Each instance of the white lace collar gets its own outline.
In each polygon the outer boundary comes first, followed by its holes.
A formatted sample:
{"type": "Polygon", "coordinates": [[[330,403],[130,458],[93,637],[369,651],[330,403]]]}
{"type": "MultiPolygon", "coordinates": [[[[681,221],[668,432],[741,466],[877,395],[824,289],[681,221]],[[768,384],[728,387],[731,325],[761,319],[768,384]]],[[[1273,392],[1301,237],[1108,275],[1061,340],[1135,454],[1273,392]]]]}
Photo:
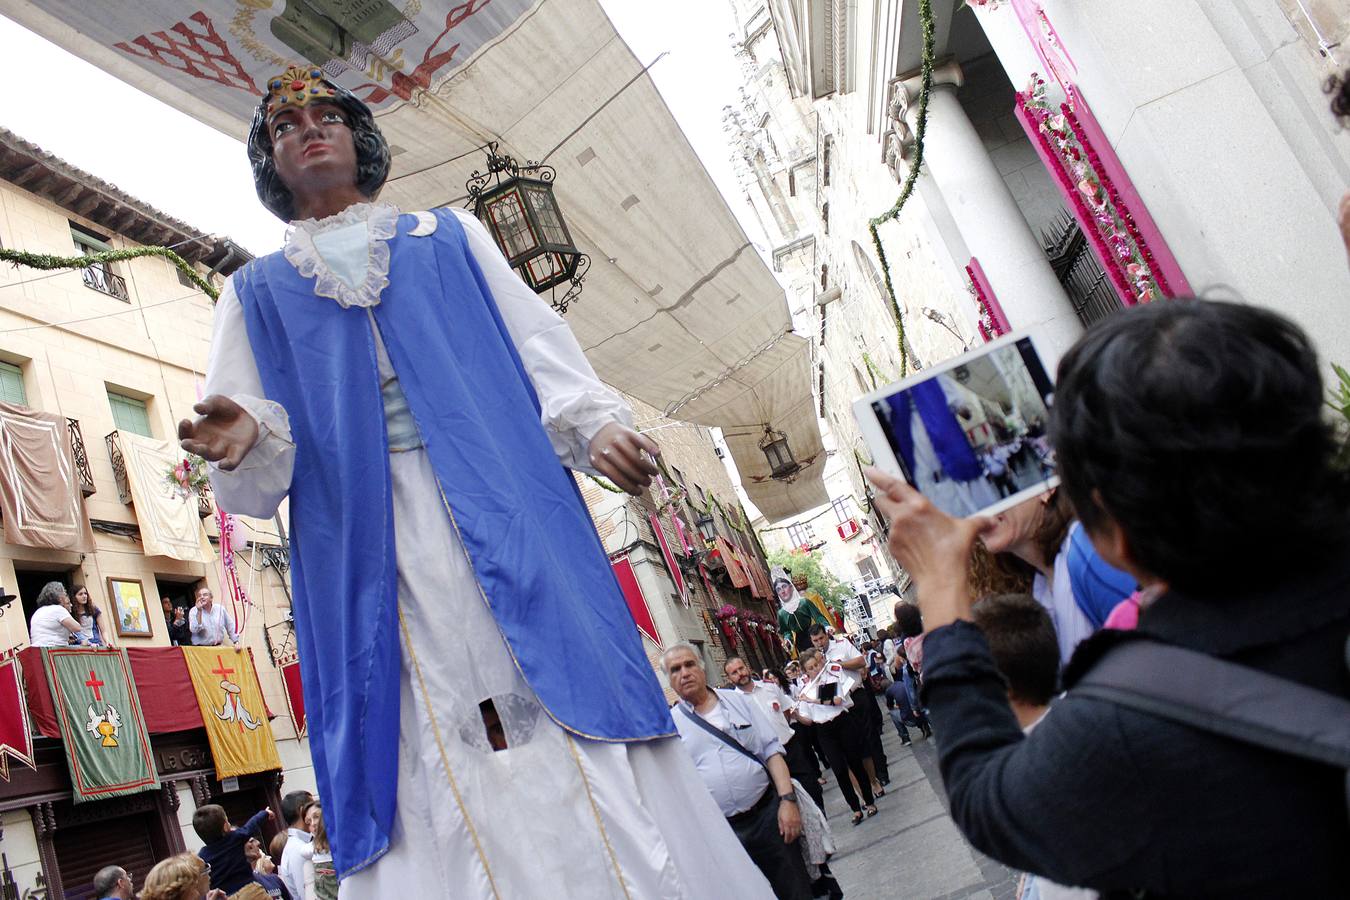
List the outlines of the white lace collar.
{"type": "Polygon", "coordinates": [[[302,276],[316,278],[315,294],[319,296],[333,299],[343,307],[372,307],[379,303],[383,289],[388,286],[389,255],[388,240],[396,235],[399,210],[388,203],[357,203],[332,216],[294,221],[287,234],[284,256],[302,276]],[[366,226],[367,254],[364,279],[353,287],[332,271],[315,245],[315,235],[362,223],[366,226]]]}

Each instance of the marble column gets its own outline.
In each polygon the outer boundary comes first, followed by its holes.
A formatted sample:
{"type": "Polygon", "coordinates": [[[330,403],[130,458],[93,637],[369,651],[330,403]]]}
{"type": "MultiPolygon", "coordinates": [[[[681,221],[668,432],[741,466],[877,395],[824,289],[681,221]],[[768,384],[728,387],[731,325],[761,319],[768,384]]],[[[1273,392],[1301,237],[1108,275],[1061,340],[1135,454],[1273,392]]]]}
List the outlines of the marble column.
{"type": "MultiPolygon", "coordinates": [[[[929,101],[923,160],[972,256],[977,257],[1012,327],[1016,330],[1034,329],[1042,337],[1047,366],[1055,366],[1059,357],[1084,331],[1067,295],[1057,279],[1038,240],[956,96],[956,88],[961,82],[961,72],[953,63],[936,71],[929,101]]],[[[915,127],[918,78],[903,83],[897,97],[908,125],[915,127]]]]}

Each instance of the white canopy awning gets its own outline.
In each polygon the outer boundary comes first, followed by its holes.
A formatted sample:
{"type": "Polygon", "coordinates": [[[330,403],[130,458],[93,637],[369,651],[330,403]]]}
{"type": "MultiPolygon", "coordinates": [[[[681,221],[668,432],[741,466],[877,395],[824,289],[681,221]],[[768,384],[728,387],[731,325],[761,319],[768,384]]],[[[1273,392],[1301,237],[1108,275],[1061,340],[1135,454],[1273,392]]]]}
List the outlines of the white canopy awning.
{"type": "Polygon", "coordinates": [[[808,345],[793,335],[783,292],[731,213],[641,65],[593,0],[361,0],[339,3],[328,0],[203,0],[186,7],[175,0],[100,5],[96,16],[83,0],[0,0],[0,12],[133,85],[226,133],[243,138],[266,81],[303,55],[371,105],[395,155],[390,180],[382,196],[408,210],[464,203],[467,176],[486,162],[482,146],[491,139],[518,160],[542,160],[557,169],[556,194],[575,241],[592,259],[583,294],[566,316],[602,380],[688,421],[723,427],[750,497],[772,521],[823,503],[823,446],[812,406],[808,345]],[[796,458],[814,460],[791,486],[764,479],[768,466],[755,437],[767,424],[788,434],[796,458]],[[344,22],[324,17],[346,9],[344,22]]]}

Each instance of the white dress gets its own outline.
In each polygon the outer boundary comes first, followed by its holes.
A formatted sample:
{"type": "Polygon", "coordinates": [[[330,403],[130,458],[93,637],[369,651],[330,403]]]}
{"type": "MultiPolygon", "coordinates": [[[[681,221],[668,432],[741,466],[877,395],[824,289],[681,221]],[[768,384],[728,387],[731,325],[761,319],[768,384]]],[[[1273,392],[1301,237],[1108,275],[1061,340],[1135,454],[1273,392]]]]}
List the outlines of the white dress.
{"type": "MultiPolygon", "coordinates": [[[[341,883],[342,898],[655,898],[772,897],[768,883],[741,848],[676,737],[627,744],[594,742],[571,736],[549,718],[516,667],[480,594],[463,547],[444,508],[427,454],[419,447],[391,454],[401,642],[399,763],[397,808],[389,852],[341,883]],[[491,750],[478,705],[491,697],[506,732],[507,750],[491,750]]],[[[456,211],[541,403],[543,423],[563,464],[587,469],[590,438],[608,421],[631,421],[631,411],[597,379],[566,324],[513,274],[484,228],[467,213],[456,211]]],[[[218,503],[231,513],[272,516],[289,485],[294,455],[284,410],[264,397],[238,297],[228,286],[218,301],[206,393],[229,395],[259,419],[261,437],[242,465],[232,473],[211,470],[218,503]]],[[[378,243],[393,233],[395,209],[363,203],[329,219],[297,223],[287,240],[287,256],[303,273],[319,266],[316,301],[369,307],[377,302],[389,256],[378,243]],[[335,275],[346,289],[330,290],[335,275]]],[[[393,371],[375,331],[391,447],[419,444],[393,371]]],[[[414,235],[435,229],[435,217],[421,212],[414,235]]]]}

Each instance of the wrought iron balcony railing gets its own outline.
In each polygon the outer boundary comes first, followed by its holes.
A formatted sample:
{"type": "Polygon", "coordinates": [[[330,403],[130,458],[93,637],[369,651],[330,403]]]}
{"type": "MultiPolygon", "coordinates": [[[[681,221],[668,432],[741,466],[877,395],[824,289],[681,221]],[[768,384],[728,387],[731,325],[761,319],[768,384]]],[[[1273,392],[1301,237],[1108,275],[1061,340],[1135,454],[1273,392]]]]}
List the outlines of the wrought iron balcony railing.
{"type": "Polygon", "coordinates": [[[104,266],[98,265],[93,265],[82,270],[84,285],[114,297],[124,302],[130,302],[124,278],[112,272],[104,266]]]}
{"type": "Polygon", "coordinates": [[[118,491],[119,501],[130,506],[132,499],[124,456],[120,448],[119,432],[115,430],[105,436],[105,440],[113,470],[118,491]]]}
{"type": "Polygon", "coordinates": [[[86,497],[95,493],[96,489],[79,421],[73,418],[67,419],[75,466],[82,493],[86,497]]]}
{"type": "Polygon", "coordinates": [[[197,490],[197,500],[199,516],[204,519],[210,517],[213,513],[212,501],[213,493],[209,483],[197,490]]]}

